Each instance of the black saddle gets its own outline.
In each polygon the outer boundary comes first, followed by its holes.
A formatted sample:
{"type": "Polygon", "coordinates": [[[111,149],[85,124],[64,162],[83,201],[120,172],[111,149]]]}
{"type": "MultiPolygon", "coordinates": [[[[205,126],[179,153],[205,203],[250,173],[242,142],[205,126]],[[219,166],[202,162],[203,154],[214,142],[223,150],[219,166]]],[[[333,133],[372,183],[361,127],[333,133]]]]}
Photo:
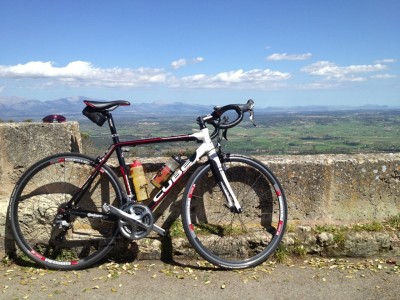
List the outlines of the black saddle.
{"type": "Polygon", "coordinates": [[[83,101],[86,105],[86,106],[82,112],[83,114],[84,115],[99,126],[102,126],[107,119],[109,115],[109,113],[108,112],[113,110],[120,106],[129,106],[131,102],[123,100],[109,101],[97,101],[85,100],[83,101]]]}
{"type": "Polygon", "coordinates": [[[115,109],[120,106],[129,106],[131,102],[123,100],[107,101],[98,101],[84,100],[83,102],[88,106],[92,108],[93,110],[98,111],[104,111],[106,110],[111,111],[115,109]]]}

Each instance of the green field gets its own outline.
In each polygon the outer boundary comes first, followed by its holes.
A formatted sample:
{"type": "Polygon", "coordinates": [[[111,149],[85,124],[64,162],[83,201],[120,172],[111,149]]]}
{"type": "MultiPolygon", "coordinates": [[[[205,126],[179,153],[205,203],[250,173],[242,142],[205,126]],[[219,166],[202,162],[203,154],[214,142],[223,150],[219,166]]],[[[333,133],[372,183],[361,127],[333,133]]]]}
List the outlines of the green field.
{"type": "MultiPolygon", "coordinates": [[[[360,110],[354,111],[317,112],[307,113],[256,113],[256,128],[249,122],[246,115],[243,122],[238,126],[228,131],[228,141],[224,141],[223,145],[226,152],[236,152],[250,155],[263,154],[310,154],[333,153],[361,153],[384,152],[400,152],[400,110],[384,110],[380,111],[360,110]]],[[[122,140],[174,135],[194,132],[197,127],[194,117],[182,117],[172,121],[164,116],[141,119],[135,119],[129,120],[116,118],[116,124],[122,140]]],[[[110,143],[109,133],[106,125],[101,128],[92,123],[86,122],[80,122],[81,130],[84,134],[85,146],[89,154],[98,154],[105,150],[110,143]]],[[[168,155],[175,152],[192,152],[196,147],[197,143],[177,143],[175,144],[161,144],[136,148],[131,150],[131,156],[137,156],[168,155]]]]}

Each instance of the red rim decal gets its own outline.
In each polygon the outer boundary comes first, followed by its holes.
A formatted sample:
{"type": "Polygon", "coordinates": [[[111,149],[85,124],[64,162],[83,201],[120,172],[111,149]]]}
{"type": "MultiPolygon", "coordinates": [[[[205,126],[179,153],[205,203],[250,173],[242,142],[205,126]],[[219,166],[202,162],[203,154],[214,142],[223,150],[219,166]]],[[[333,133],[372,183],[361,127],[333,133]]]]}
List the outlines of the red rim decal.
{"type": "Polygon", "coordinates": [[[188,198],[189,197],[191,200],[193,193],[193,192],[195,188],[195,186],[197,185],[193,184],[190,189],[189,192],[188,198]]]}
{"type": "Polygon", "coordinates": [[[32,249],[31,252],[33,255],[43,261],[46,259],[46,258],[32,249]]]}
{"type": "Polygon", "coordinates": [[[283,222],[284,221],[280,220],[278,226],[278,228],[276,234],[277,236],[281,234],[282,230],[283,222]]]}

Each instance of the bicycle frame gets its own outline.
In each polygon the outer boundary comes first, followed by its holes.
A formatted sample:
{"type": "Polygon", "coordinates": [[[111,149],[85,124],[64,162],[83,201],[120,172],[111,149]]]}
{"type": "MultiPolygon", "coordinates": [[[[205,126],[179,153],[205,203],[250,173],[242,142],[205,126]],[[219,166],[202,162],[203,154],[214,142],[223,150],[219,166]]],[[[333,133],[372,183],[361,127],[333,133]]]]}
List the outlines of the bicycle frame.
{"type": "MultiPolygon", "coordinates": [[[[196,141],[202,143],[196,150],[174,173],[166,183],[165,183],[147,206],[152,212],[159,205],[172,188],[192,166],[193,166],[206,154],[212,167],[217,180],[227,199],[227,206],[233,210],[241,213],[241,208],[226,177],[218,154],[212,141],[207,127],[202,123],[200,123],[200,131],[192,134],[188,134],[172,136],[144,139],[125,141],[120,142],[119,136],[115,127],[112,115],[109,111],[107,117],[113,143],[105,154],[97,159],[98,163],[93,172],[86,181],[74,197],[68,203],[76,205],[79,201],[81,197],[89,187],[99,173],[102,167],[108,160],[115,151],[117,156],[127,197],[123,199],[122,206],[130,201],[134,201],[134,189],[128,177],[126,164],[122,148],[161,143],[185,141],[196,141]]],[[[161,228],[154,228],[158,233],[162,234],[161,228]]],[[[80,211],[74,213],[83,214],[86,212],[80,211]]]]}

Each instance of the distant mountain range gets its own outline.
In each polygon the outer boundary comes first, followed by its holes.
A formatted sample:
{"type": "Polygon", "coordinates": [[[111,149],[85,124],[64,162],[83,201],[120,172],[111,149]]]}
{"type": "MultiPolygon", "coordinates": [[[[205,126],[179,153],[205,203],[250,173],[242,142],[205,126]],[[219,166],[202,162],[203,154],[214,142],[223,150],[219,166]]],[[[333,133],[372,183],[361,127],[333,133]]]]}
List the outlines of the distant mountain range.
{"type": "MultiPolygon", "coordinates": [[[[41,120],[45,116],[51,114],[60,114],[65,116],[70,119],[78,120],[85,117],[80,113],[84,107],[83,100],[91,98],[81,96],[64,98],[46,101],[32,100],[16,97],[4,97],[0,96],[0,119],[5,120],[16,120],[31,119],[37,121],[41,120]]],[[[180,102],[170,103],[157,102],[149,103],[139,103],[131,102],[131,106],[116,110],[115,113],[119,115],[125,115],[134,113],[152,115],[180,114],[185,115],[198,115],[210,113],[212,110],[212,105],[203,105],[189,104],[180,102]]],[[[287,107],[273,107],[261,108],[256,104],[256,113],[261,112],[267,113],[280,112],[305,112],[328,111],[334,111],[360,109],[365,110],[378,110],[393,109],[394,107],[375,105],[369,105],[357,107],[343,106],[309,106],[287,107]]],[[[100,101],[102,99],[90,99],[100,101]]],[[[400,109],[398,105],[395,109],[400,109]]]]}
{"type": "MultiPolygon", "coordinates": [[[[89,99],[99,101],[106,101],[99,99],[92,99],[87,97],[79,96],[46,101],[31,100],[14,97],[0,97],[0,119],[6,120],[11,119],[15,120],[28,119],[39,120],[47,115],[54,114],[60,114],[70,118],[78,120],[85,117],[81,113],[85,106],[83,100],[89,99]]],[[[115,114],[120,115],[132,114],[132,113],[156,115],[172,113],[176,114],[178,112],[182,114],[208,114],[212,108],[210,105],[195,105],[176,102],[177,103],[137,103],[131,102],[131,105],[115,111],[115,114]]]]}

